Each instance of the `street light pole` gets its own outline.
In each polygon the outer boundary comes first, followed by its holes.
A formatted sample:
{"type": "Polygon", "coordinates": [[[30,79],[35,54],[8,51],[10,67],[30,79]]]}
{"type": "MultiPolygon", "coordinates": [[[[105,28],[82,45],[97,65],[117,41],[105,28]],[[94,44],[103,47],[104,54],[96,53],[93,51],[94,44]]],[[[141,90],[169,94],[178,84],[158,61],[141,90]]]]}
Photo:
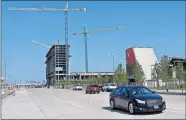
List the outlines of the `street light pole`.
{"type": "Polygon", "coordinates": [[[113,58],[113,84],[114,82],[114,74],[115,69],[114,65],[115,67],[114,62],[114,54],[111,54],[111,55],[113,58]]]}
{"type": "Polygon", "coordinates": [[[7,79],[6,74],[7,70],[6,72],[7,68],[7,62],[6,57],[8,56],[6,56],[8,52],[6,52],[5,55],[5,91],[6,89],[7,79]]]}

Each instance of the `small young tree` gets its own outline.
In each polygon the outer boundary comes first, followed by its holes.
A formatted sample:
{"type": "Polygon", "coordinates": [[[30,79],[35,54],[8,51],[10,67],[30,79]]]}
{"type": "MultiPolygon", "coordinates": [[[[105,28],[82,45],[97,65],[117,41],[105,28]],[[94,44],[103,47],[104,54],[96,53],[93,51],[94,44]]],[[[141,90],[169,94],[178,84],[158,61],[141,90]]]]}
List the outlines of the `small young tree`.
{"type": "Polygon", "coordinates": [[[114,75],[115,82],[118,84],[122,83],[126,83],[127,79],[128,81],[128,76],[126,71],[123,67],[121,63],[120,63],[117,68],[114,75]]]}
{"type": "Polygon", "coordinates": [[[137,60],[133,67],[133,71],[132,69],[134,76],[134,78],[137,83],[142,84],[144,82],[145,76],[141,66],[138,62],[137,60]]]}
{"type": "Polygon", "coordinates": [[[186,90],[186,70],[184,70],[183,77],[184,83],[184,87],[186,90]]]}
{"type": "Polygon", "coordinates": [[[97,84],[102,84],[104,79],[102,75],[99,74],[98,78],[96,78],[97,82],[97,84]]]}
{"type": "Polygon", "coordinates": [[[103,83],[102,84],[111,82],[111,78],[107,75],[103,78],[103,83]]]}
{"type": "Polygon", "coordinates": [[[161,74],[161,78],[164,83],[165,81],[165,86],[168,92],[169,87],[168,87],[170,82],[173,80],[170,74],[171,73],[170,71],[171,69],[170,70],[170,65],[169,61],[170,63],[170,58],[166,55],[165,55],[161,57],[160,66],[161,74]]]}
{"type": "Polygon", "coordinates": [[[89,81],[88,84],[99,84],[99,83],[98,79],[94,76],[90,76],[88,80],[89,81]]]}
{"type": "Polygon", "coordinates": [[[160,64],[156,62],[154,65],[152,72],[152,79],[156,81],[157,85],[157,88],[159,88],[160,84],[159,86],[159,81],[161,78],[161,73],[160,64]]]}
{"type": "Polygon", "coordinates": [[[87,80],[88,80],[88,84],[94,84],[94,82],[92,78],[92,76],[89,76],[87,80]]]}
{"type": "Polygon", "coordinates": [[[183,63],[178,63],[176,66],[176,78],[178,81],[179,85],[181,85],[181,81],[183,81],[183,77],[184,73],[183,68],[183,63]]]}

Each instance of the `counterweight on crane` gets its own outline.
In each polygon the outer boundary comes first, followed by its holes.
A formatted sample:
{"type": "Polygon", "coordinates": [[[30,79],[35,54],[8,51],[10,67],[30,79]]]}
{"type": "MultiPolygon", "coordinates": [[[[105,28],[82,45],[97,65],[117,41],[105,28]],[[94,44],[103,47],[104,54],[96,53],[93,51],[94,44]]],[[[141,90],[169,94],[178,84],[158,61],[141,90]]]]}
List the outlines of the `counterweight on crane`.
{"type": "Polygon", "coordinates": [[[126,28],[126,26],[124,27],[119,27],[113,28],[103,29],[92,31],[87,31],[85,27],[84,26],[84,31],[79,33],[73,33],[70,35],[80,35],[84,34],[85,50],[85,70],[87,74],[88,70],[88,51],[87,38],[87,34],[95,33],[98,32],[109,31],[114,30],[118,30],[122,28],[126,28]]]}
{"type": "Polygon", "coordinates": [[[9,10],[20,11],[56,11],[54,12],[58,11],[56,12],[64,11],[65,13],[65,43],[66,50],[65,52],[66,56],[65,60],[66,58],[66,77],[68,80],[68,67],[69,69],[68,62],[69,57],[68,54],[68,47],[67,49],[68,45],[68,12],[71,11],[75,12],[82,11],[86,12],[86,8],[69,8],[68,5],[68,1],[65,6],[65,8],[45,8],[43,5],[43,8],[18,8],[12,7],[7,9],[9,10]]]}

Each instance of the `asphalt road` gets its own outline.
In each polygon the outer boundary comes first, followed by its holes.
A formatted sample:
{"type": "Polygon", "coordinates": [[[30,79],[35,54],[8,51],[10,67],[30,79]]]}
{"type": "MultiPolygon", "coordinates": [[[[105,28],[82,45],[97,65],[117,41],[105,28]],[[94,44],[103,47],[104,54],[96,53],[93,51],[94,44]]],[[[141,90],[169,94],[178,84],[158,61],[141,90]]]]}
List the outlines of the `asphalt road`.
{"type": "Polygon", "coordinates": [[[167,103],[167,109],[162,113],[155,113],[143,114],[131,115],[126,111],[121,110],[117,110],[111,111],[109,108],[109,93],[105,92],[98,94],[85,94],[84,91],[77,91],[57,89],[52,89],[39,89],[35,89],[25,90],[24,92],[16,93],[16,96],[9,97],[3,104],[3,118],[6,119],[16,118],[31,119],[41,118],[54,119],[111,119],[185,119],[185,96],[177,95],[162,95],[167,103]],[[12,117],[9,116],[12,115],[12,117]],[[14,117],[13,115],[14,112],[14,117]]]}

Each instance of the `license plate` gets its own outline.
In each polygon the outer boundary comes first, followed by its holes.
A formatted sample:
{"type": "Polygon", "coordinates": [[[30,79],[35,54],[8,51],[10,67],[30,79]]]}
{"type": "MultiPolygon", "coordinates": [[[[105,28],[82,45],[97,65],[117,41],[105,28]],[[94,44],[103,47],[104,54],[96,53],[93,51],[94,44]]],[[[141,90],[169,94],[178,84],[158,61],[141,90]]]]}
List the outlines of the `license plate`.
{"type": "Polygon", "coordinates": [[[158,109],[159,107],[160,106],[156,105],[155,104],[154,109],[158,109]]]}

